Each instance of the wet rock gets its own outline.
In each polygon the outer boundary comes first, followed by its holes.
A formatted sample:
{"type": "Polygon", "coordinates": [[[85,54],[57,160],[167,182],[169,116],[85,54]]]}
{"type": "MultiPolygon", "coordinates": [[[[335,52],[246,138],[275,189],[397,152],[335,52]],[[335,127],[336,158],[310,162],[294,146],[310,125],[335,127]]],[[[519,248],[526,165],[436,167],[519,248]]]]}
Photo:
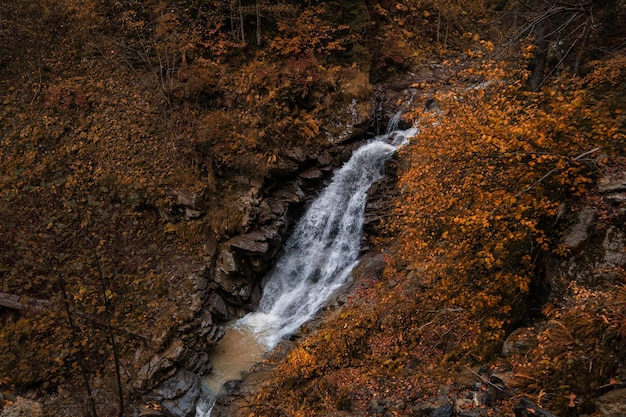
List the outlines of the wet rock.
{"type": "Polygon", "coordinates": [[[319,180],[323,178],[323,174],[321,170],[314,168],[316,169],[311,169],[306,171],[299,176],[302,178],[308,180],[319,180]]]}
{"type": "Polygon", "coordinates": [[[551,413],[539,407],[531,402],[527,398],[522,398],[517,405],[515,405],[513,410],[516,417],[556,417],[551,413]]]}
{"type": "Polygon", "coordinates": [[[287,210],[287,205],[284,201],[278,200],[270,200],[268,203],[271,211],[274,215],[281,216],[285,215],[287,210]]]}
{"type": "Polygon", "coordinates": [[[610,173],[606,175],[599,181],[598,186],[598,191],[601,193],[613,193],[626,191],[626,172],[621,171],[621,172],[610,173]]]}
{"type": "Polygon", "coordinates": [[[518,328],[509,335],[504,342],[502,348],[502,356],[507,357],[514,355],[521,355],[528,351],[536,342],[536,333],[533,328],[518,328]]]}
{"type": "Polygon", "coordinates": [[[190,417],[195,416],[196,404],[200,395],[200,381],[197,375],[185,369],[179,369],[173,376],[158,386],[155,390],[156,394],[163,398],[161,405],[168,413],[178,417],[190,417]]]}
{"type": "Polygon", "coordinates": [[[259,238],[258,233],[254,232],[249,234],[237,236],[227,242],[229,246],[251,252],[263,253],[267,252],[268,248],[268,244],[265,239],[259,238]]]}
{"type": "Polygon", "coordinates": [[[571,248],[576,248],[589,237],[588,229],[593,223],[595,216],[595,209],[591,207],[584,207],[578,214],[578,221],[573,226],[565,237],[563,243],[571,248]]]}
{"type": "Polygon", "coordinates": [[[318,163],[321,167],[329,167],[331,166],[333,162],[333,158],[332,157],[328,151],[324,151],[326,152],[323,152],[316,158],[318,163]]]}
{"type": "Polygon", "coordinates": [[[292,148],[284,150],[283,152],[286,157],[297,163],[301,164],[305,162],[307,158],[307,157],[306,153],[304,149],[300,147],[294,147],[296,148],[292,148]]]}
{"type": "Polygon", "coordinates": [[[162,353],[154,355],[149,362],[144,365],[139,371],[134,386],[137,389],[145,388],[149,385],[155,384],[173,375],[176,371],[175,364],[181,360],[182,356],[185,352],[185,348],[183,342],[179,340],[176,340],[162,353]]]}
{"type": "Polygon", "coordinates": [[[42,407],[40,403],[35,401],[29,400],[23,397],[19,396],[16,397],[14,402],[5,404],[3,409],[0,412],[0,417],[43,417],[44,415],[42,407]]]}
{"type": "Polygon", "coordinates": [[[229,315],[228,310],[226,304],[223,299],[220,295],[216,293],[212,293],[209,297],[205,305],[209,312],[218,320],[225,321],[229,319],[229,315]]]}
{"type": "MultiPolygon", "coordinates": [[[[363,227],[366,234],[371,235],[377,235],[377,228],[380,224],[382,219],[390,212],[390,202],[389,195],[395,191],[395,186],[393,177],[386,175],[374,183],[368,192],[368,199],[364,214],[364,220],[363,227]]],[[[387,164],[387,167],[396,165],[393,162],[387,164]]]]}
{"type": "Polygon", "coordinates": [[[237,271],[238,267],[237,263],[235,259],[235,255],[233,253],[230,249],[226,247],[220,251],[216,264],[216,268],[224,274],[227,275],[233,272],[237,271]]]}
{"type": "Polygon", "coordinates": [[[299,169],[299,163],[295,162],[288,158],[281,157],[279,156],[276,161],[274,165],[269,169],[269,176],[273,179],[282,179],[293,178],[297,173],[299,169]]]}
{"type": "Polygon", "coordinates": [[[191,371],[200,376],[204,376],[209,372],[211,368],[209,360],[209,355],[205,352],[189,351],[188,355],[185,359],[185,369],[191,370],[191,371]]]}
{"type": "Polygon", "coordinates": [[[216,271],[216,274],[214,280],[217,285],[223,290],[222,294],[226,303],[244,304],[248,301],[253,289],[253,284],[250,278],[240,275],[231,274],[229,275],[225,274],[220,271],[216,271]]]}
{"type": "Polygon", "coordinates": [[[596,406],[597,410],[600,414],[599,415],[603,417],[621,417],[626,416],[626,388],[622,388],[611,391],[603,395],[596,400],[596,406]]]}
{"type": "Polygon", "coordinates": [[[454,406],[451,404],[447,403],[438,407],[432,411],[431,417],[452,417],[454,413],[454,406]]]}
{"type": "Polygon", "coordinates": [[[178,189],[173,191],[174,200],[176,205],[187,207],[194,208],[198,202],[198,196],[195,192],[188,190],[178,189]]]}
{"type": "Polygon", "coordinates": [[[300,186],[299,182],[295,181],[284,185],[278,188],[272,195],[279,199],[285,203],[299,203],[304,201],[305,195],[300,186]]]}
{"type": "Polygon", "coordinates": [[[191,208],[185,208],[184,214],[187,219],[190,220],[197,219],[203,216],[203,212],[199,210],[189,209],[191,208]]]}
{"type": "Polygon", "coordinates": [[[219,341],[223,336],[224,334],[224,328],[221,326],[216,326],[212,327],[210,332],[205,336],[206,340],[209,345],[213,345],[219,341]]]}
{"type": "Polygon", "coordinates": [[[378,280],[380,277],[386,265],[386,262],[383,253],[369,253],[360,257],[357,265],[352,269],[352,274],[354,281],[367,280],[378,280]]]}
{"type": "Polygon", "coordinates": [[[271,242],[279,237],[277,228],[270,227],[266,227],[246,234],[237,236],[229,240],[226,244],[232,248],[235,248],[250,253],[263,254],[267,253],[271,242]]]}

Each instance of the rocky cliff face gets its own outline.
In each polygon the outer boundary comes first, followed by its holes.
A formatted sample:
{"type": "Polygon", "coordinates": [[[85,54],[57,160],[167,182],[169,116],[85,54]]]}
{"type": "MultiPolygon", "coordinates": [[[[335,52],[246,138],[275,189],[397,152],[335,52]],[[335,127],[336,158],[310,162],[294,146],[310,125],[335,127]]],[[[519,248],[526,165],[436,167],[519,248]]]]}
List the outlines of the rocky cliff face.
{"type": "Polygon", "coordinates": [[[626,171],[618,165],[612,167],[599,179],[597,186],[597,195],[592,199],[583,202],[577,207],[571,208],[567,219],[570,223],[562,242],[569,251],[569,255],[564,259],[551,259],[547,273],[547,282],[552,292],[551,296],[557,298],[567,293],[567,288],[575,285],[591,288],[602,288],[621,283],[618,273],[626,264],[626,230],[624,226],[626,219],[626,171]]]}
{"type": "MultiPolygon", "coordinates": [[[[263,284],[262,278],[271,267],[294,223],[310,201],[329,179],[333,171],[348,159],[354,149],[368,136],[365,131],[369,124],[369,119],[354,118],[355,114],[350,115],[344,138],[329,142],[328,148],[312,151],[303,148],[286,149],[280,157],[280,163],[265,177],[226,172],[217,175],[218,189],[236,190],[236,199],[228,208],[229,214],[239,222],[232,230],[237,230],[236,234],[220,236],[212,230],[205,230],[203,241],[204,265],[200,265],[189,274],[190,292],[184,301],[193,315],[176,329],[172,329],[163,339],[161,351],[144,364],[134,385],[134,389],[149,393],[146,399],[157,400],[167,413],[176,416],[191,416],[195,414],[195,404],[200,393],[200,379],[212,369],[206,351],[224,335],[223,324],[255,309],[259,301],[263,284]]],[[[222,202],[185,190],[176,190],[176,210],[172,215],[179,221],[192,222],[211,214],[222,202]]]]}
{"type": "MultiPolygon", "coordinates": [[[[186,301],[194,316],[177,329],[173,329],[164,341],[162,350],[143,366],[134,388],[149,393],[149,398],[157,399],[168,413],[177,416],[192,416],[195,411],[194,406],[199,394],[200,379],[211,370],[207,352],[223,335],[223,324],[255,309],[259,301],[263,284],[262,279],[271,267],[292,227],[307,205],[329,180],[333,171],[344,163],[362,142],[382,129],[381,125],[393,115],[398,98],[409,93],[398,88],[378,96],[379,105],[370,104],[368,111],[347,108],[341,132],[325,149],[308,150],[304,147],[284,150],[275,168],[266,176],[243,175],[233,172],[217,173],[218,189],[236,190],[235,204],[229,206],[229,212],[240,222],[232,229],[238,232],[227,236],[219,236],[211,230],[205,230],[203,249],[206,262],[190,273],[191,290],[186,301]]],[[[185,190],[178,190],[175,195],[177,211],[173,214],[183,221],[192,222],[210,214],[222,202],[185,190]]],[[[387,208],[385,195],[392,186],[395,170],[391,161],[387,176],[372,187],[366,214],[366,229],[372,234],[387,208]]],[[[379,254],[375,259],[364,262],[359,270],[370,278],[385,265],[379,254]]],[[[366,238],[361,244],[365,253],[371,245],[366,238]]]]}

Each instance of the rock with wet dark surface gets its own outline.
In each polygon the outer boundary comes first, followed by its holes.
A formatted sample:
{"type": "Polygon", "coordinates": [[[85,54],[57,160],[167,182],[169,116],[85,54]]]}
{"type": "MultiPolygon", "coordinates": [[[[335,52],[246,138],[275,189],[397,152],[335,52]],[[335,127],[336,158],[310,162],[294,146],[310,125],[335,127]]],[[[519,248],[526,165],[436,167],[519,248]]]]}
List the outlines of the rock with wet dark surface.
{"type": "Polygon", "coordinates": [[[515,417],[556,417],[555,415],[539,407],[535,404],[525,398],[522,398],[517,405],[514,406],[514,410],[515,417]]]}
{"type": "Polygon", "coordinates": [[[454,408],[452,404],[447,403],[438,407],[432,411],[431,417],[452,417],[454,413],[454,408]]]}
{"type": "Polygon", "coordinates": [[[613,193],[626,191],[626,172],[622,171],[607,174],[602,178],[601,178],[598,184],[598,191],[601,193],[613,193]]]}
{"type": "Polygon", "coordinates": [[[622,417],[626,416],[626,388],[612,390],[603,395],[596,400],[596,406],[599,417],[622,417]]]}
{"type": "Polygon", "coordinates": [[[200,395],[200,381],[198,376],[191,372],[184,369],[179,369],[177,373],[156,388],[155,391],[163,400],[160,405],[169,413],[174,416],[181,417],[191,417],[195,416],[196,404],[200,395]]]}

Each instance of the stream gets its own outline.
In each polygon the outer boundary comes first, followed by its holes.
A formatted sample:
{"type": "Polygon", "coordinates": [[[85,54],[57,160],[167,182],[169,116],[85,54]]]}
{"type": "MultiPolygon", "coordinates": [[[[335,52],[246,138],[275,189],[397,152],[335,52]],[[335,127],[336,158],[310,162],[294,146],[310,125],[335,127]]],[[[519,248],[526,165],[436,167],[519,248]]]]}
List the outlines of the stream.
{"type": "Polygon", "coordinates": [[[368,190],[372,184],[383,176],[385,163],[395,151],[417,133],[416,127],[400,131],[396,130],[377,137],[357,149],[349,160],[335,173],[331,182],[315,200],[298,223],[283,249],[283,253],[265,279],[266,283],[258,310],[247,315],[229,325],[224,336],[213,349],[211,354],[212,374],[205,379],[204,394],[198,403],[196,417],[208,417],[216,396],[227,381],[241,378],[242,373],[261,360],[264,354],[274,348],[280,340],[294,334],[321,309],[330,296],[350,279],[352,269],[358,260],[368,190]]]}

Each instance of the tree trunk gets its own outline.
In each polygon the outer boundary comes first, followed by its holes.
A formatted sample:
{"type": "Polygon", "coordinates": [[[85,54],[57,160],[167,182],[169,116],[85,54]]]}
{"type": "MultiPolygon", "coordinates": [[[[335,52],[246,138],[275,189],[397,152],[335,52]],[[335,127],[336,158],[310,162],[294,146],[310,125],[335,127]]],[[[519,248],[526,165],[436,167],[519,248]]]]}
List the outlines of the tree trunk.
{"type": "Polygon", "coordinates": [[[535,92],[539,90],[543,84],[544,80],[544,76],[546,68],[548,56],[548,51],[550,43],[548,37],[548,24],[546,21],[542,21],[537,25],[535,33],[536,35],[536,39],[535,43],[537,50],[533,59],[530,65],[531,74],[528,80],[527,87],[529,91],[535,92]]]}
{"type": "Polygon", "coordinates": [[[246,41],[245,38],[244,25],[244,21],[243,8],[241,2],[241,0],[239,0],[239,13],[241,36],[241,40],[244,45],[245,45],[246,41]]]}
{"type": "Polygon", "coordinates": [[[256,37],[257,45],[261,47],[261,13],[260,0],[256,0],[255,4],[256,8],[256,37]]]}
{"type": "Polygon", "coordinates": [[[35,299],[26,297],[22,297],[15,295],[0,292],[0,306],[5,307],[12,309],[21,311],[25,311],[35,313],[39,313],[45,310],[50,307],[50,301],[41,299],[35,299]]]}

